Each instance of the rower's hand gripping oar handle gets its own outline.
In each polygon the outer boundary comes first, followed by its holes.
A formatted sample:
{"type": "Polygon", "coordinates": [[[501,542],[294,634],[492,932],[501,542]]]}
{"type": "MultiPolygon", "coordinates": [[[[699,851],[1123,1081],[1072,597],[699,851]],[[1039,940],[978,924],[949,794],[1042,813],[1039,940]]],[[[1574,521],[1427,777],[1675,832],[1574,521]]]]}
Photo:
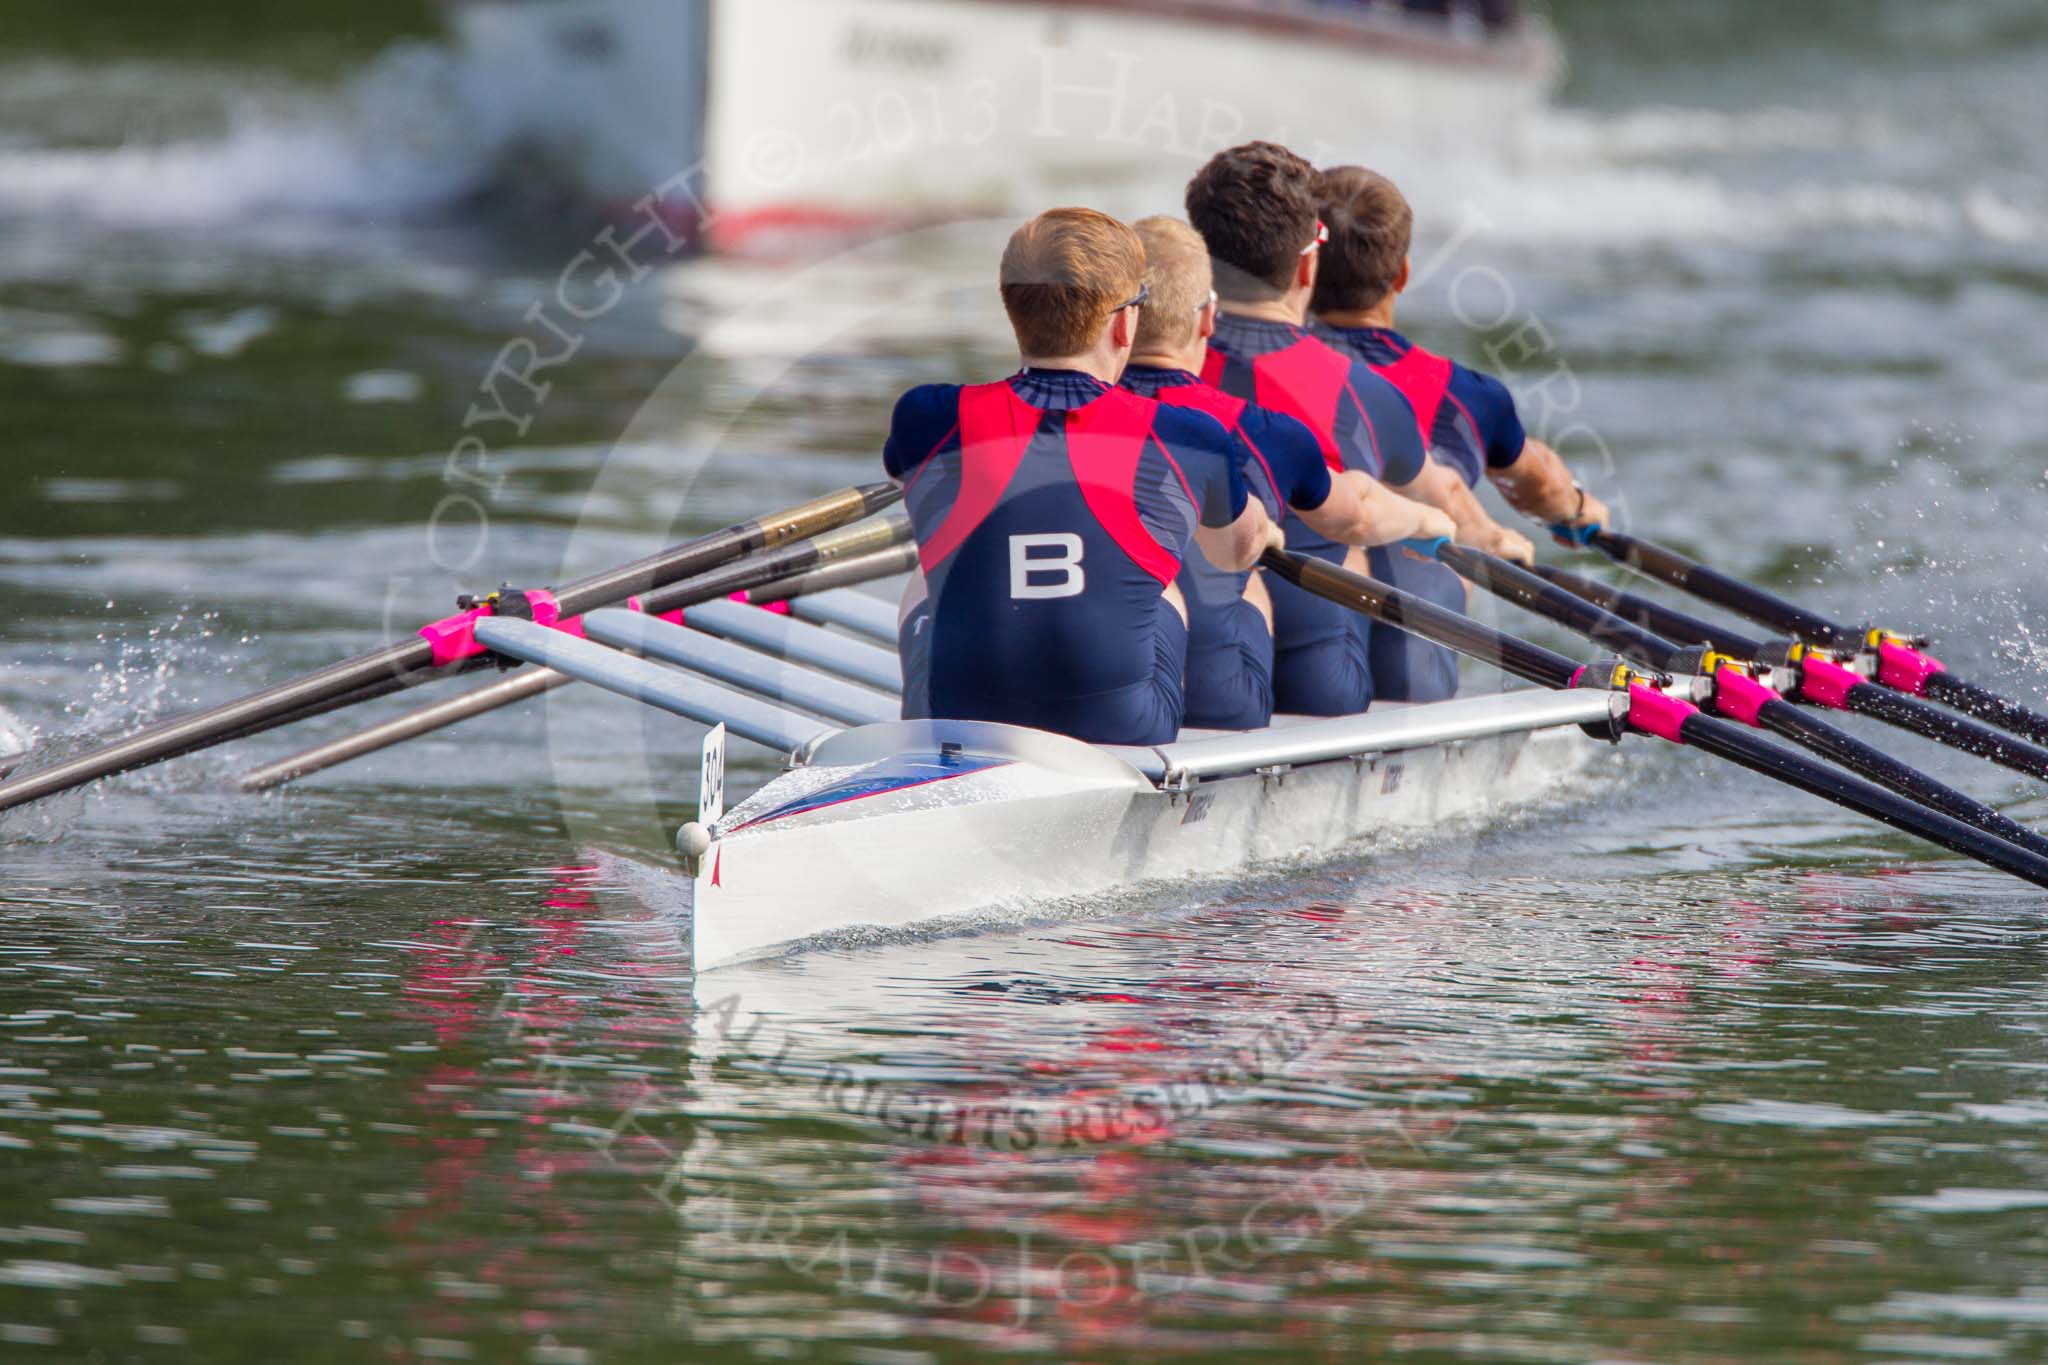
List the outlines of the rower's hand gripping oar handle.
{"type": "Polygon", "coordinates": [[[1547,528],[1555,543],[1568,548],[1589,548],[1604,529],[1597,522],[1581,526],[1574,526],[1568,523],[1553,523],[1547,528]]]}

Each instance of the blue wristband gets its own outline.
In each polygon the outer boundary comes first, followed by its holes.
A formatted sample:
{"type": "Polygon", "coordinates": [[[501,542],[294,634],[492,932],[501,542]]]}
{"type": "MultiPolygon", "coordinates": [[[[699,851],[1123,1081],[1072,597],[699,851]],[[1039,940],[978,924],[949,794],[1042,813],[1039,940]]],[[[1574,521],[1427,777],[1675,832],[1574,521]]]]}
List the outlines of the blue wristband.
{"type": "Polygon", "coordinates": [[[1597,523],[1579,527],[1560,523],[1552,525],[1549,529],[1553,538],[1560,544],[1582,548],[1589,546],[1603,528],[1597,523]]]}

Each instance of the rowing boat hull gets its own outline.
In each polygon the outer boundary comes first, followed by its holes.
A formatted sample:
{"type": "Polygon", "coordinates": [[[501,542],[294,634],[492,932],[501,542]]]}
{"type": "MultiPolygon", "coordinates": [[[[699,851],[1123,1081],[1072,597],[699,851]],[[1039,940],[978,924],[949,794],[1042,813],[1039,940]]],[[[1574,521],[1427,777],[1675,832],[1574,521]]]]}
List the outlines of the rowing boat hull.
{"type": "MultiPolygon", "coordinates": [[[[846,758],[895,753],[898,762],[816,764],[773,782],[722,821],[692,887],[692,954],[698,972],[821,942],[848,942],[919,924],[949,929],[1026,914],[1052,916],[1113,902],[1137,904],[1258,870],[1387,852],[1528,808],[1560,792],[1600,748],[1575,725],[1536,724],[1559,711],[1552,699],[1550,712],[1530,712],[1530,727],[1199,781],[1159,784],[1111,753],[1055,737],[994,726],[882,725],[846,758]],[[937,760],[937,748],[950,741],[965,750],[950,769],[937,760]],[[904,764],[921,747],[932,761],[904,764]]],[[[1470,710],[1519,706],[1506,697],[1445,704],[1470,710]]],[[[1401,718],[1390,708],[1374,715],[1391,727],[1401,718]]]]}

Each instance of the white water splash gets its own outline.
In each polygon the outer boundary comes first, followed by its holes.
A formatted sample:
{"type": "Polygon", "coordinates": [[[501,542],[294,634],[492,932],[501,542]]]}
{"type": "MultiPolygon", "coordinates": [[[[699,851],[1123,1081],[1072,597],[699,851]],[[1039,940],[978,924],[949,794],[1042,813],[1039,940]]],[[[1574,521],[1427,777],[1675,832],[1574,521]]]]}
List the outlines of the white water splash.
{"type": "MultiPolygon", "coordinates": [[[[284,101],[244,97],[224,107],[225,132],[153,140],[138,137],[113,145],[0,146],[0,212],[68,215],[129,226],[187,226],[237,222],[254,216],[403,217],[441,209],[478,189],[492,169],[500,135],[487,116],[489,103],[474,97],[472,77],[445,50],[431,45],[405,44],[390,49],[332,96],[303,91],[284,101]]],[[[36,82],[56,101],[67,85],[90,89],[96,74],[91,68],[65,68],[56,75],[44,64],[36,82]]]]}

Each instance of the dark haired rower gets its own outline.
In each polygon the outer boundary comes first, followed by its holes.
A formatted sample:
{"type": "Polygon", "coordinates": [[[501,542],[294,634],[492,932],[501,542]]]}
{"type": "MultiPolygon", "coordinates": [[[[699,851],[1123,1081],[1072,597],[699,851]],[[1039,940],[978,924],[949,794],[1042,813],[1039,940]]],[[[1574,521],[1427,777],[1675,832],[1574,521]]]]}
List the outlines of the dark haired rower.
{"type": "MultiPolygon", "coordinates": [[[[1403,392],[1427,432],[1433,456],[1473,487],[1486,475],[1514,508],[1546,524],[1592,525],[1606,522],[1609,510],[1577,484],[1555,450],[1524,432],[1513,398],[1501,381],[1419,348],[1394,328],[1396,301],[1408,282],[1413,213],[1392,181],[1360,167],[1341,167],[1322,172],[1320,207],[1331,237],[1324,248],[1311,306],[1326,335],[1403,392]]],[[[1371,642],[1372,671],[1378,696],[1427,702],[1456,692],[1457,660],[1451,652],[1401,632],[1379,632],[1371,642]]],[[[1444,566],[1378,550],[1371,557],[1374,576],[1461,611],[1467,598],[1464,582],[1444,566]]]]}
{"type": "MultiPolygon", "coordinates": [[[[1233,433],[1239,465],[1254,497],[1276,523],[1293,513],[1316,532],[1344,544],[1370,543],[1377,534],[1450,533],[1450,522],[1438,512],[1396,497],[1357,471],[1332,472],[1312,431],[1299,421],[1217,390],[1200,379],[1218,308],[1208,253],[1202,237],[1181,220],[1161,216],[1134,225],[1144,245],[1149,299],[1122,385],[1166,404],[1208,412],[1233,433]]],[[[1179,581],[1188,605],[1187,726],[1247,730],[1268,724],[1274,708],[1272,606],[1261,574],[1223,570],[1197,555],[1183,565],[1179,581]]]]}
{"type": "MultiPolygon", "coordinates": [[[[1189,218],[1207,243],[1222,304],[1203,377],[1228,393],[1293,417],[1314,431],[1330,469],[1355,472],[1388,486],[1379,492],[1389,517],[1359,543],[1384,545],[1408,536],[1435,537],[1450,528],[1461,542],[1515,554],[1457,475],[1429,460],[1414,411],[1399,391],[1358,361],[1310,333],[1305,322],[1324,232],[1318,213],[1318,175],[1308,163],[1276,143],[1255,142],[1220,153],[1199,171],[1185,192],[1189,218]],[[1407,496],[1449,516],[1451,528],[1395,494],[1407,496]]],[[[1283,583],[1273,582],[1276,710],[1318,716],[1366,710],[1374,695],[1370,658],[1371,624],[1363,617],[1283,583]]],[[[1289,548],[1363,570],[1364,555],[1292,518],[1286,523],[1289,548]]],[[[1518,557],[1529,557],[1525,539],[1518,557]]]]}

